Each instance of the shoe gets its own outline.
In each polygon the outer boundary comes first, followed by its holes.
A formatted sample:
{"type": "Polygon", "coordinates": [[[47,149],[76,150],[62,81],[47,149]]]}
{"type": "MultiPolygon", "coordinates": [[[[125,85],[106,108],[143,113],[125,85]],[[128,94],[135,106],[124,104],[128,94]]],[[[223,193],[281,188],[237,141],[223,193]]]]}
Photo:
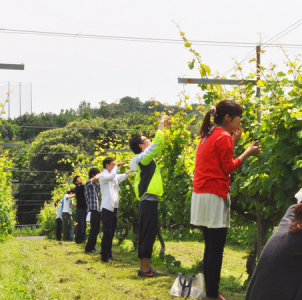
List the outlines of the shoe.
{"type": "Polygon", "coordinates": [[[139,276],[152,277],[167,276],[167,274],[157,272],[157,271],[151,268],[150,269],[150,270],[146,272],[145,272],[141,270],[138,271],[138,274],[139,276]]]}
{"type": "Polygon", "coordinates": [[[117,259],[113,257],[109,258],[113,261],[111,262],[117,262],[117,259]]]}
{"type": "Polygon", "coordinates": [[[95,254],[99,252],[98,250],[94,249],[90,251],[85,251],[86,253],[90,253],[95,254]]]}
{"type": "Polygon", "coordinates": [[[110,258],[106,258],[108,259],[101,259],[101,261],[107,263],[111,263],[116,262],[110,258]]]}
{"type": "Polygon", "coordinates": [[[222,294],[220,292],[218,298],[211,298],[207,296],[206,297],[205,299],[208,300],[228,300],[228,298],[227,298],[222,294]]]}

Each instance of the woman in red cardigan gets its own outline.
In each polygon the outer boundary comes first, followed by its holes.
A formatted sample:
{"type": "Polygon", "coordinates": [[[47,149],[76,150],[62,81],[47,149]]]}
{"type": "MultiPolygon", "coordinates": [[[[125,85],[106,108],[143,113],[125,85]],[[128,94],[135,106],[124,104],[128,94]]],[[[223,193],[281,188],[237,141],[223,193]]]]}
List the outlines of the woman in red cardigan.
{"type": "Polygon", "coordinates": [[[228,226],[230,228],[230,198],[228,193],[230,185],[230,174],[241,166],[244,160],[250,156],[258,156],[262,146],[256,146],[254,142],[238,158],[234,159],[234,146],[240,138],[242,133],[241,125],[242,117],[242,107],[238,104],[229,100],[223,100],[213,107],[204,117],[200,132],[202,138],[199,143],[196,154],[196,159],[193,183],[193,191],[191,205],[191,224],[202,227],[205,241],[205,247],[203,265],[206,289],[206,299],[226,299],[223,295],[218,292],[222,262],[223,252],[225,244],[228,226]],[[214,116],[214,122],[217,126],[212,126],[210,118],[214,116]],[[231,136],[231,132],[235,133],[231,136]]]}

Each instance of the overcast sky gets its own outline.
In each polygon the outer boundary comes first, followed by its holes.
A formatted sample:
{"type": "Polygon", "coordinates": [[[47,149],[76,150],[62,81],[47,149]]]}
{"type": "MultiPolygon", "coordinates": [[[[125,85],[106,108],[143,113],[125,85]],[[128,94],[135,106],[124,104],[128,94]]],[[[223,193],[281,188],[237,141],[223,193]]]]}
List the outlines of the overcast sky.
{"type": "MultiPolygon", "coordinates": [[[[183,87],[177,84],[177,77],[198,77],[198,72],[188,70],[187,63],[193,57],[182,44],[173,44],[77,38],[0,33],[0,63],[25,63],[25,71],[16,71],[0,70],[0,82],[32,82],[33,111],[37,113],[44,112],[58,112],[62,109],[77,108],[82,100],[89,101],[93,107],[97,107],[99,101],[104,100],[110,103],[125,96],[138,97],[143,101],[153,98],[162,102],[175,103],[179,92],[183,87]]],[[[179,32],[172,20],[178,23],[188,39],[197,40],[245,42],[258,42],[260,32],[265,42],[289,26],[301,19],[302,0],[293,1],[267,0],[263,1],[221,0],[208,1],[174,0],[114,1],[88,0],[84,1],[72,0],[43,0],[0,0],[0,29],[13,29],[103,35],[171,39],[179,39],[179,32]]],[[[232,58],[242,59],[254,48],[197,46],[193,47],[202,54],[203,62],[209,65],[213,72],[218,71],[222,73],[234,65],[232,58]]],[[[282,65],[285,59],[281,51],[275,48],[267,48],[267,53],[261,58],[264,65],[270,62],[282,65]]],[[[277,41],[279,43],[287,43],[302,44],[302,25],[277,41]]],[[[186,88],[192,97],[199,91],[196,86],[186,88]]],[[[289,54],[302,53],[302,49],[289,49],[289,54]]],[[[253,65],[245,64],[244,68],[248,72],[253,65]]]]}

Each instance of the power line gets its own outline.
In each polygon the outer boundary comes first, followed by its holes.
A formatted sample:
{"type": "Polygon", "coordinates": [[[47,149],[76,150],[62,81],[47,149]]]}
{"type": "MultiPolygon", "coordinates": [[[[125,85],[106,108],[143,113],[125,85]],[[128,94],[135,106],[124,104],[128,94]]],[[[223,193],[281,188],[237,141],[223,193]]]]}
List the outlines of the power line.
{"type": "MultiPolygon", "coordinates": [[[[265,42],[260,45],[262,45],[266,47],[263,47],[266,48],[273,45],[283,46],[288,45],[286,46],[298,46],[300,47],[301,45],[283,44],[271,44],[275,41],[279,39],[293,30],[300,26],[302,23],[301,23],[289,31],[284,34],[280,37],[276,39],[275,38],[293,26],[302,21],[302,19],[300,19],[300,20],[294,23],[276,35],[272,38],[265,42]],[[272,41],[272,43],[268,43],[271,41],[272,41]],[[276,40],[273,40],[274,39],[276,40]],[[265,45],[268,45],[266,46],[265,45]]],[[[244,62],[246,60],[250,58],[255,55],[250,55],[250,54],[255,51],[253,49],[252,51],[248,53],[242,61],[240,61],[240,64],[244,62]]],[[[224,76],[228,74],[233,68],[233,67],[220,75],[223,76],[224,76]]],[[[291,48],[293,47],[289,47],[291,48]]]]}
{"type": "Polygon", "coordinates": [[[28,213],[39,213],[40,211],[41,210],[35,211],[37,210],[33,211],[21,212],[17,211],[17,214],[28,213]]]}
{"type": "MultiPolygon", "coordinates": [[[[50,195],[53,193],[50,192],[48,193],[18,193],[18,195],[16,193],[16,196],[22,195],[43,195],[41,194],[45,195],[44,194],[50,195]]],[[[64,193],[58,193],[61,194],[66,194],[64,193]]]]}
{"type": "Polygon", "coordinates": [[[40,183],[36,184],[24,184],[20,183],[19,185],[23,185],[28,186],[26,185],[31,186],[42,186],[40,185],[45,186],[57,186],[57,184],[38,184],[40,183]]]}
{"type": "Polygon", "coordinates": [[[49,126],[26,125],[8,124],[2,124],[2,126],[9,127],[14,127],[14,126],[22,128],[33,128],[52,129],[60,129],[79,130],[101,130],[120,131],[130,131],[134,130],[141,131],[145,131],[149,129],[131,129],[127,128],[123,129],[115,128],[96,128],[90,127],[86,128],[76,127],[67,127],[49,126]]]}
{"type": "MultiPolygon", "coordinates": [[[[279,35],[281,34],[293,26],[302,21],[302,19],[300,19],[300,20],[294,23],[279,33],[272,38],[270,39],[266,42],[263,44],[267,44],[268,43],[279,35]]],[[[287,34],[302,24],[302,23],[300,24],[291,30],[286,33],[280,37],[278,39],[287,34]]],[[[272,45],[272,43],[269,44],[272,45]]],[[[291,44],[290,46],[292,46],[291,44]]]]}
{"type": "MultiPolygon", "coordinates": [[[[108,40],[130,41],[135,42],[145,42],[162,43],[183,44],[183,39],[152,38],[140,37],[118,36],[112,36],[89,34],[74,33],[56,32],[37,31],[27,30],[9,29],[1,28],[0,33],[15,34],[26,34],[35,35],[54,36],[76,38],[103,39],[108,40]]],[[[201,45],[208,46],[218,46],[241,47],[252,47],[257,45],[257,43],[245,42],[221,41],[209,41],[195,40],[191,40],[190,42],[201,45]]],[[[293,46],[297,46],[296,44],[283,44],[286,45],[293,46]]],[[[298,45],[298,46],[302,46],[302,45],[298,45]]]]}
{"type": "MultiPolygon", "coordinates": [[[[44,171],[34,170],[36,171],[32,170],[20,170],[18,171],[14,171],[17,172],[23,172],[23,173],[25,172],[32,173],[30,172],[35,173],[71,173],[75,171],[44,171]]],[[[18,184],[20,183],[15,183],[18,184]]]]}
{"type": "Polygon", "coordinates": [[[89,154],[97,152],[95,151],[88,151],[86,152],[30,152],[26,153],[28,152],[23,152],[9,153],[9,155],[17,155],[15,154],[23,155],[28,154],[33,155],[31,154],[38,155],[45,155],[52,154],[50,155],[63,154],[89,154]]]}
{"type": "Polygon", "coordinates": [[[43,202],[47,201],[45,202],[49,201],[53,202],[53,200],[29,200],[21,199],[17,199],[13,201],[24,201],[28,202],[41,201],[45,201],[43,202]]]}
{"type": "Polygon", "coordinates": [[[41,207],[45,205],[43,204],[14,204],[15,207],[20,206],[41,206],[41,207]]]}

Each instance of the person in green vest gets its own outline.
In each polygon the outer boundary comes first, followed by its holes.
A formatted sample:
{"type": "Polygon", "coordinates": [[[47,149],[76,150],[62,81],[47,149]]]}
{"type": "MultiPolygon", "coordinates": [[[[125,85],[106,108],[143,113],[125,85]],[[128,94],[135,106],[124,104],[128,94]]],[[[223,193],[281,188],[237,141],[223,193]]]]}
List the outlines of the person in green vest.
{"type": "Polygon", "coordinates": [[[136,135],[132,136],[129,142],[131,150],[136,154],[130,163],[130,171],[137,171],[134,183],[134,188],[136,196],[139,201],[139,231],[138,252],[138,256],[140,264],[140,270],[138,270],[138,275],[146,277],[165,276],[167,274],[162,274],[151,268],[150,263],[158,226],[158,202],[159,198],[163,193],[163,185],[160,170],[154,159],[154,158],[158,153],[162,145],[164,137],[164,127],[166,123],[166,129],[170,129],[171,123],[164,114],[161,118],[159,126],[154,139],[152,142],[146,137],[141,135],[136,135]]]}

